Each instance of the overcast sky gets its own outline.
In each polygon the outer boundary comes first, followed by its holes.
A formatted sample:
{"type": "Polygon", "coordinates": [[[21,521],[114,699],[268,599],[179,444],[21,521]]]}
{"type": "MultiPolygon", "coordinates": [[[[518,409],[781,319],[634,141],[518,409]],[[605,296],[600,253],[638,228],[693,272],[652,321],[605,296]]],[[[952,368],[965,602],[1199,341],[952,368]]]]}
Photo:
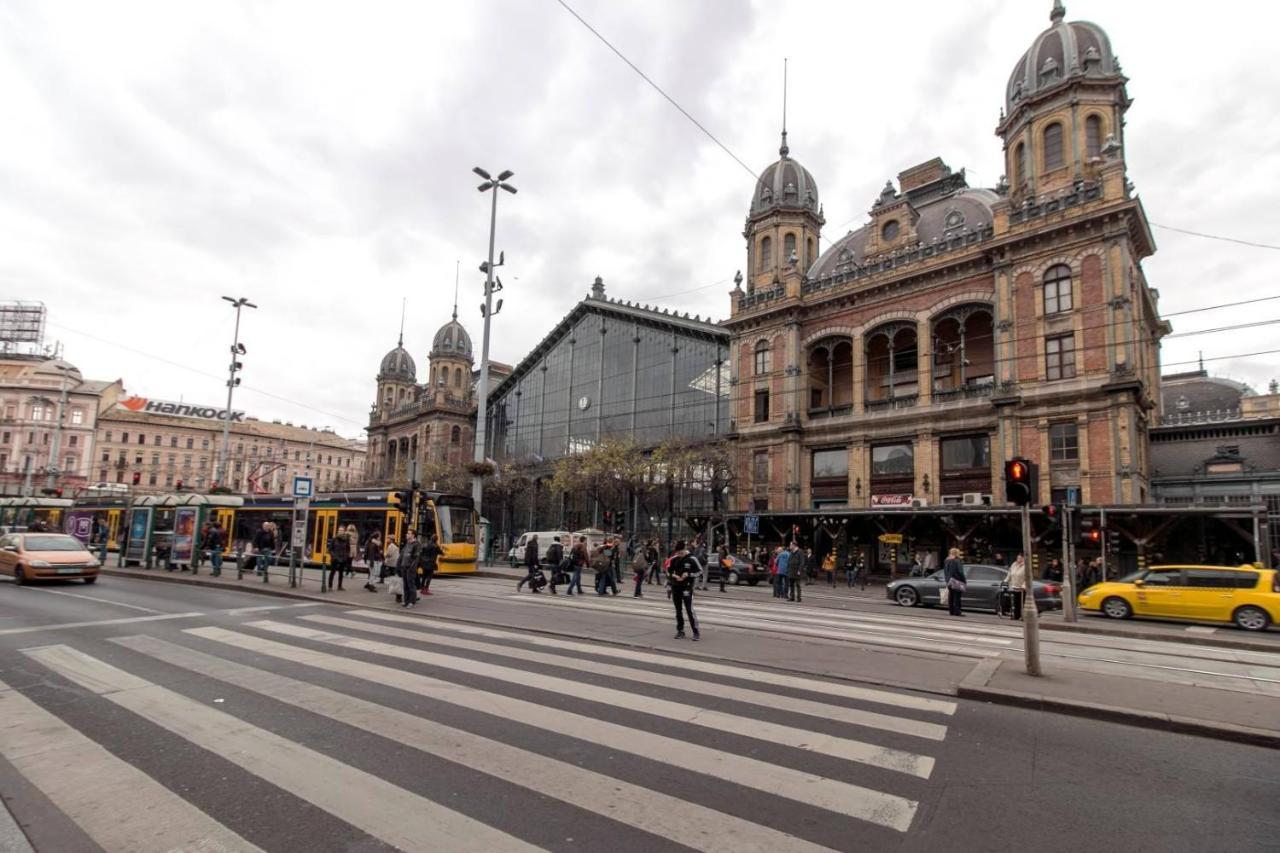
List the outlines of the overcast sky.
{"type": "MultiPolygon", "coordinates": [[[[405,339],[423,377],[432,335],[452,312],[456,261],[461,259],[460,317],[480,344],[483,260],[490,214],[470,167],[514,170],[518,195],[499,198],[497,245],[506,252],[504,310],[495,320],[493,358],[517,363],[602,275],[609,295],[721,318],[727,315],[732,275],[744,265],[743,223],[754,180],[553,0],[471,0],[467,2],[82,2],[3,0],[0,20],[0,299],[40,299],[49,309],[48,335],[89,378],[123,379],[131,393],[212,404],[222,399],[233,312],[219,296],[247,296],[261,307],[244,317],[245,373],[236,408],[356,435],[367,421],[379,360],[396,342],[402,297],[409,299],[405,339]]],[[[792,154],[816,176],[828,223],[822,246],[860,224],[887,177],[936,155],[968,173],[971,185],[993,186],[1002,170],[1000,141],[993,134],[1010,68],[1048,21],[1050,0],[885,3],[676,0],[570,0],[575,9],[757,172],[777,157],[784,55],[790,58],[789,134],[792,154]]],[[[1275,6],[1250,0],[1223,0],[1192,13],[1164,0],[1068,2],[1068,19],[1092,19],[1106,28],[1131,80],[1126,152],[1131,176],[1153,223],[1280,245],[1280,65],[1274,61],[1275,6]]],[[[1166,313],[1278,293],[1280,252],[1156,230],[1159,251],[1144,267],[1166,313]]],[[[1280,325],[1169,340],[1163,351],[1168,373],[1194,366],[1177,363],[1280,348],[1280,325]]],[[[1178,332],[1280,317],[1279,302],[1172,317],[1178,332]]],[[[1206,367],[1263,388],[1280,373],[1280,356],[1210,361],[1206,367]]]]}

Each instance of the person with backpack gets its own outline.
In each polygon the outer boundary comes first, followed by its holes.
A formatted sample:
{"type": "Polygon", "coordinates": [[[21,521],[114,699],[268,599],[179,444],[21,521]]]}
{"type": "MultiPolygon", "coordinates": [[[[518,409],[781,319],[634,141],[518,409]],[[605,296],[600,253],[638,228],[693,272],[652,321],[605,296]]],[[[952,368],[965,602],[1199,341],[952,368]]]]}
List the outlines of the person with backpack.
{"type": "Polygon", "coordinates": [[[642,589],[649,567],[649,563],[646,554],[646,549],[642,548],[637,548],[632,563],[632,568],[634,580],[634,590],[633,597],[643,597],[642,589]]]}
{"type": "Polygon", "coordinates": [[[670,563],[669,576],[676,617],[677,629],[675,639],[685,638],[684,625],[686,612],[692,632],[692,641],[700,641],[700,633],[697,621],[692,608],[692,603],[696,573],[698,569],[696,561],[686,549],[684,541],[678,541],[670,563]]]}
{"type": "Polygon", "coordinates": [[[614,548],[612,540],[606,538],[602,544],[591,553],[591,566],[596,573],[595,586],[597,595],[603,596],[608,592],[615,596],[619,593],[613,578],[613,566],[614,548]]]}
{"type": "Polygon", "coordinates": [[[383,557],[380,535],[375,532],[370,537],[365,546],[364,553],[364,559],[368,568],[368,579],[365,585],[365,590],[376,592],[374,579],[380,575],[383,557]]]}
{"type": "Polygon", "coordinates": [[[526,570],[526,576],[520,580],[517,586],[517,592],[521,591],[524,585],[528,583],[535,594],[540,592],[534,577],[539,573],[539,551],[536,534],[530,534],[527,540],[523,557],[526,570]]]}
{"type": "Polygon", "coordinates": [[[559,536],[554,536],[552,543],[548,546],[545,556],[545,560],[550,572],[550,594],[557,594],[556,584],[563,581],[563,569],[562,565],[565,555],[559,536]]]}
{"type": "Polygon", "coordinates": [[[422,574],[421,594],[426,595],[432,595],[429,588],[432,579],[437,570],[439,558],[442,554],[442,550],[439,544],[437,535],[433,533],[421,549],[419,563],[422,574]]]}
{"type": "Polygon", "coordinates": [[[584,568],[589,562],[590,558],[587,548],[587,541],[585,536],[579,536],[578,540],[572,547],[569,555],[572,572],[567,594],[573,596],[575,587],[579,595],[583,594],[581,582],[581,575],[584,568]]]}
{"type": "Polygon", "coordinates": [[[328,581],[328,589],[333,591],[336,577],[337,590],[343,590],[342,584],[346,571],[346,565],[350,560],[350,541],[345,531],[340,529],[329,542],[330,562],[328,581]]]}

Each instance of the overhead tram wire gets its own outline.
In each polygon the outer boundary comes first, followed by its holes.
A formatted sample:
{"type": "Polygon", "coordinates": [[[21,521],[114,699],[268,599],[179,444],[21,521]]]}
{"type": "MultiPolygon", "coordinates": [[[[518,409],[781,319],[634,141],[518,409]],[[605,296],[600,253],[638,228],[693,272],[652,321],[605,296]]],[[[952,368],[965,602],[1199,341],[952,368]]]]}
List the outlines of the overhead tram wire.
{"type": "MultiPolygon", "coordinates": [[[[68,332],[154,360],[208,378],[226,381],[224,376],[209,373],[194,367],[142,350],[52,321],[46,321],[47,325],[56,327],[68,332]]],[[[240,385],[241,389],[302,408],[325,416],[361,427],[367,426],[367,424],[336,413],[330,412],[299,401],[247,385],[240,385]]]]}
{"type": "Polygon", "coordinates": [[[1162,224],[1154,222],[1149,222],[1152,226],[1160,229],[1182,234],[1201,238],[1233,243],[1250,247],[1273,250],[1280,250],[1280,245],[1269,244],[1224,236],[1209,234],[1162,224]]]}

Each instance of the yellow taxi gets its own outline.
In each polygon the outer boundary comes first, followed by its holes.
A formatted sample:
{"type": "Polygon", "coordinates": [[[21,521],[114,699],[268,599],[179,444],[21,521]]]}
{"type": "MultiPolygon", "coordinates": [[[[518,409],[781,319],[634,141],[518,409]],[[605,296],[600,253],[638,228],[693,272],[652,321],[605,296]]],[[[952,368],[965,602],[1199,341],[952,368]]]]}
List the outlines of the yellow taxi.
{"type": "Polygon", "coordinates": [[[1110,618],[1125,619],[1134,616],[1147,616],[1195,621],[1230,622],[1245,630],[1261,631],[1280,621],[1280,572],[1255,565],[1233,567],[1190,565],[1151,566],[1116,581],[1096,584],[1079,593],[1078,602],[1081,609],[1099,611],[1110,618]]]}

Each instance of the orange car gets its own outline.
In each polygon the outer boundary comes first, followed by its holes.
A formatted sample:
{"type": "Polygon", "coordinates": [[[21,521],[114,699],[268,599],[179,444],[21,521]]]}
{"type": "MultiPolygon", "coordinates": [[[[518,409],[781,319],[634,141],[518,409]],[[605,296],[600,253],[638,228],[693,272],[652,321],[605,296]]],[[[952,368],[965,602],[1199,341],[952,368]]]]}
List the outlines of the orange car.
{"type": "Polygon", "coordinates": [[[19,585],[38,579],[82,579],[90,585],[97,580],[100,562],[81,542],[72,536],[56,533],[37,533],[28,532],[6,534],[0,538],[0,574],[13,575],[19,585]]]}

